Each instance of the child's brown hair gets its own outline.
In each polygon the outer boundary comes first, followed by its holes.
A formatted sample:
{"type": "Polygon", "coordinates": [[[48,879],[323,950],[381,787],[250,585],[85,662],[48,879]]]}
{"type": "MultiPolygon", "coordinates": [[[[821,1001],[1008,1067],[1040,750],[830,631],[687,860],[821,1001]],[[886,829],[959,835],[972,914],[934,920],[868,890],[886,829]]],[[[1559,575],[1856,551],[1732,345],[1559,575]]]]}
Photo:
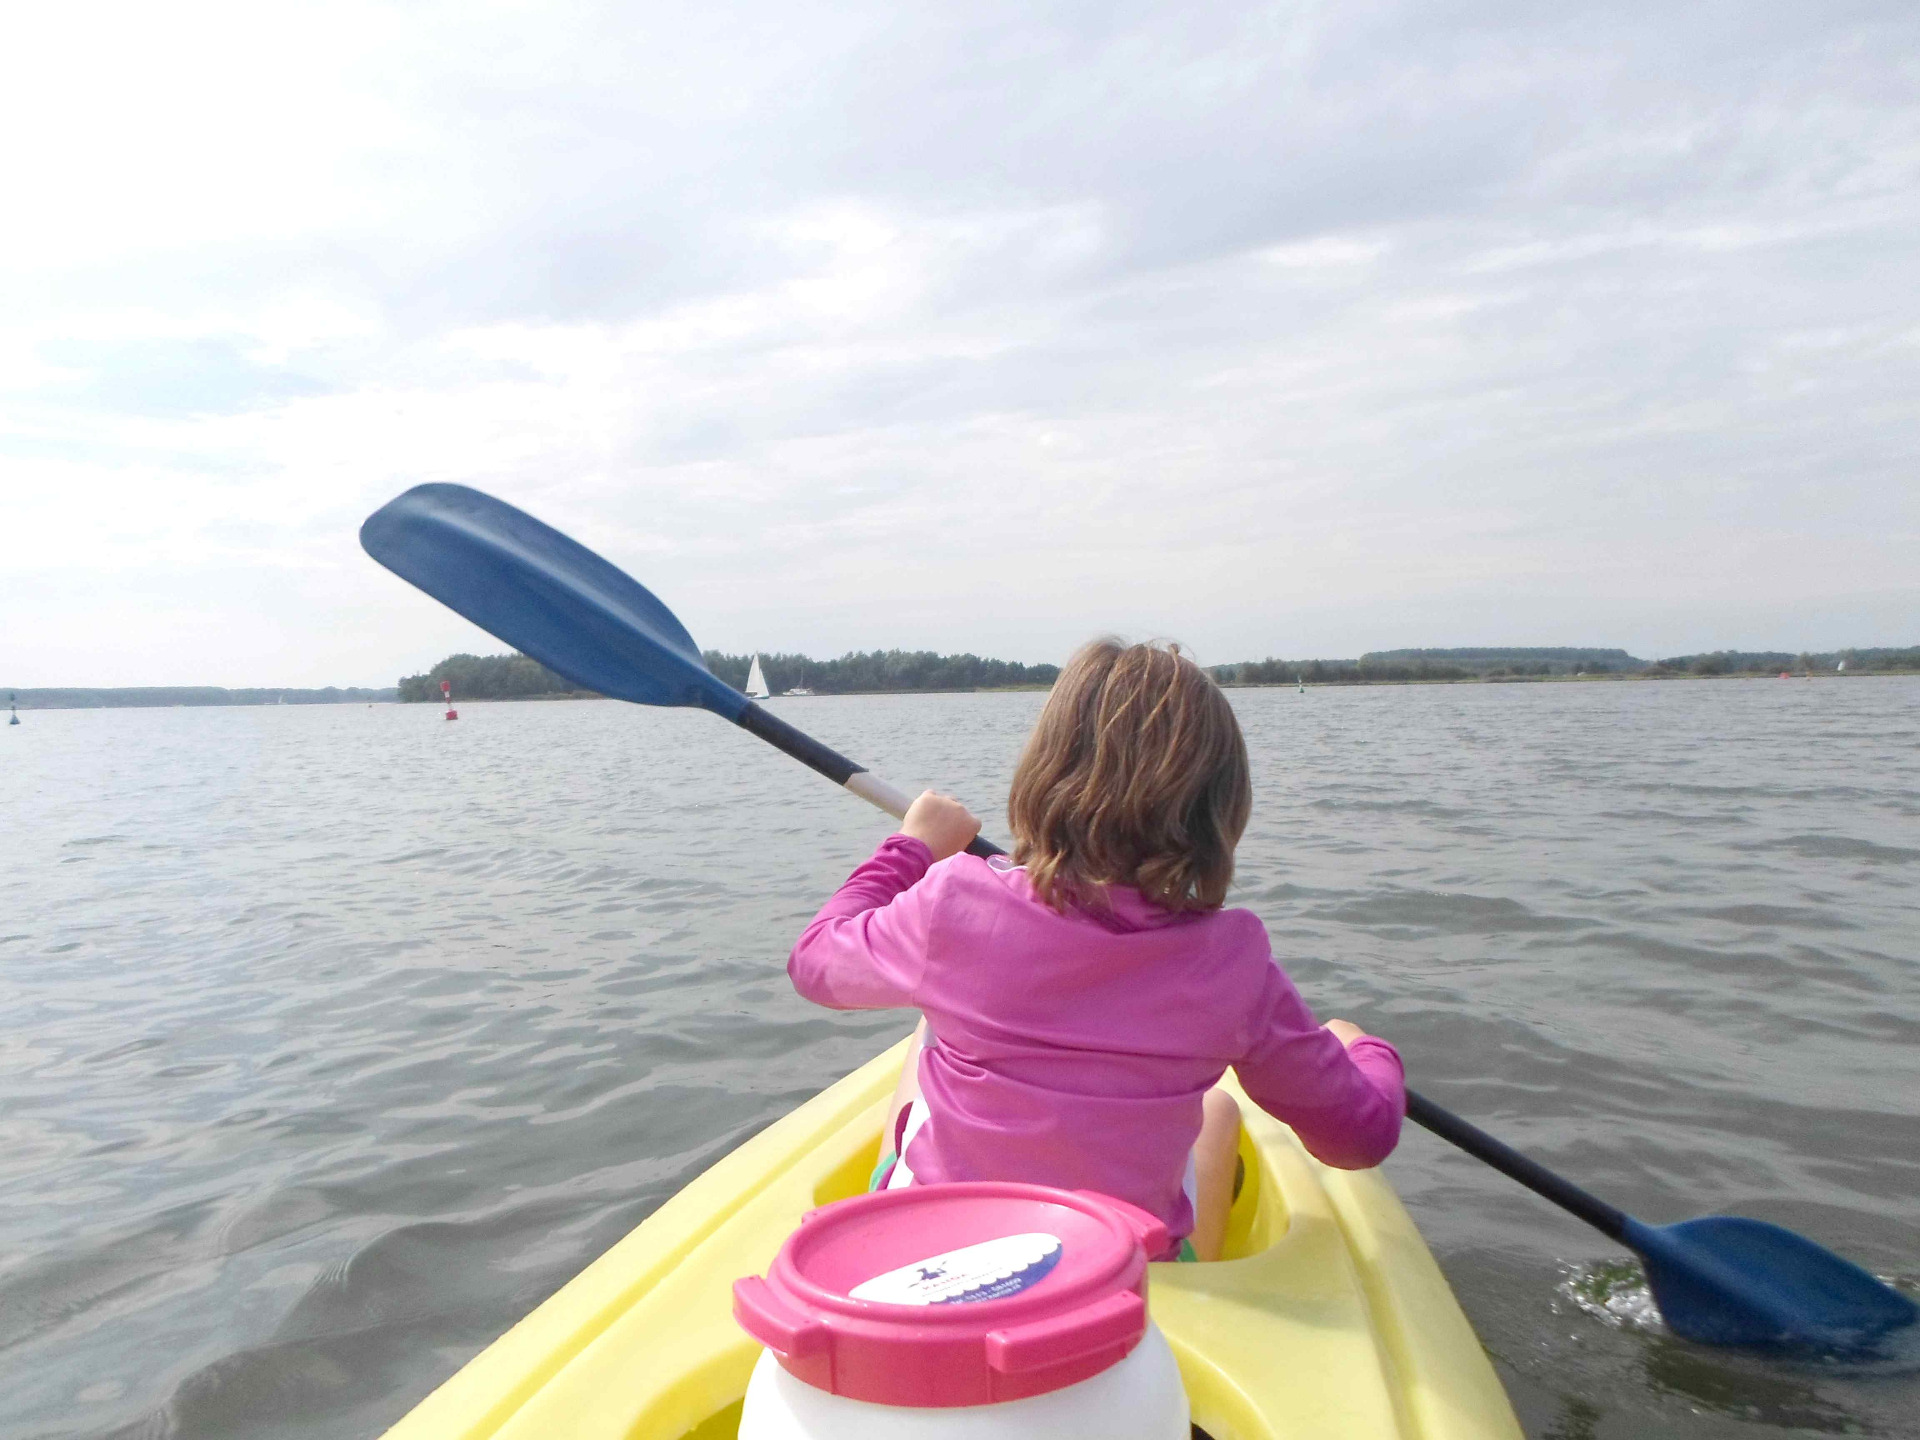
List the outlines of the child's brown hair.
{"type": "Polygon", "coordinates": [[[1013,778],[1008,809],[1016,862],[1023,865],[1037,894],[1056,909],[1098,903],[1099,887],[1114,884],[1136,887],[1149,900],[1172,911],[1208,910],[1222,906],[1232,876],[1233,852],[1251,812],[1251,790],[1245,743],[1225,694],[1177,645],[1127,644],[1103,637],[1074,654],[1054,685],[1013,778]]]}

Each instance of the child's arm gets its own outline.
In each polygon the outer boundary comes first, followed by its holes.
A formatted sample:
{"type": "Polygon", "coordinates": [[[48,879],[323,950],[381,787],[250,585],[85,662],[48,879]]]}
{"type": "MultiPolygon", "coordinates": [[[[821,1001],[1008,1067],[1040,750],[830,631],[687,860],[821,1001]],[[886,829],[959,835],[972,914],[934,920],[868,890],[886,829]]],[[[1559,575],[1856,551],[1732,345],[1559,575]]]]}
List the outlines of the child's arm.
{"type": "Polygon", "coordinates": [[[921,881],[932,864],[963,849],[980,825],[958,802],[927,792],[910,807],[900,832],[883,841],[871,858],[855,870],[809,924],[789,957],[788,972],[798,992],[813,1002],[839,1009],[910,1007],[925,965],[932,897],[921,881]]]}
{"type": "Polygon", "coordinates": [[[1254,1037],[1251,1052],[1235,1066],[1244,1089],[1265,1110],[1291,1125],[1309,1152],[1324,1163],[1343,1169],[1368,1168],[1381,1162],[1396,1145],[1406,1104],[1402,1061],[1392,1045],[1341,1020],[1321,1028],[1282,971],[1275,966],[1262,1007],[1265,1021],[1254,1037]]]}

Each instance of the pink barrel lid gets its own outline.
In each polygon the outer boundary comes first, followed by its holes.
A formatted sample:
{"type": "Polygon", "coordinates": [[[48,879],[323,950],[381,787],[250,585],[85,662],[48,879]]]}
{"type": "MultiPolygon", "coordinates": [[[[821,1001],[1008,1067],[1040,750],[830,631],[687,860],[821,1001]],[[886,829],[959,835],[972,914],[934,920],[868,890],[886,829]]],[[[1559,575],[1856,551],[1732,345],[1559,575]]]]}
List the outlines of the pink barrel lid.
{"type": "Polygon", "coordinates": [[[1129,1353],[1145,1333],[1147,1257],[1166,1248],[1168,1231],[1159,1219],[1116,1198],[1022,1183],[958,1182],[860,1195],[810,1212],[780,1250],[766,1277],[741,1278],[734,1286],[734,1317],[793,1376],[824,1391],[876,1403],[917,1408],[977,1405],[1046,1393],[1094,1376],[1129,1353]]]}

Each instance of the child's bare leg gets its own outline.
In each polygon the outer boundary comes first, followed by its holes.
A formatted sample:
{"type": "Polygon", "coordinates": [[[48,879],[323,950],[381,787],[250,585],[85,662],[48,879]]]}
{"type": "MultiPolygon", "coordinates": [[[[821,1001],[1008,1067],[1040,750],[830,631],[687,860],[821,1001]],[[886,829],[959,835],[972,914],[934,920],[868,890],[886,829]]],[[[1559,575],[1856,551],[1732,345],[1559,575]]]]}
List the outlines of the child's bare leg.
{"type": "Polygon", "coordinates": [[[918,1079],[918,1062],[925,1043],[926,1022],[923,1016],[912,1034],[905,1056],[900,1077],[892,1100],[885,1114],[885,1129],[881,1147],[883,1155],[891,1151],[898,1126],[898,1116],[921,1094],[918,1079]]]}
{"type": "Polygon", "coordinates": [[[1240,1110],[1233,1097],[1217,1088],[1204,1097],[1203,1128],[1194,1148],[1196,1188],[1195,1205],[1195,1227],[1189,1238],[1198,1259],[1211,1262],[1220,1258],[1230,1213],[1239,1150],[1240,1110]]]}

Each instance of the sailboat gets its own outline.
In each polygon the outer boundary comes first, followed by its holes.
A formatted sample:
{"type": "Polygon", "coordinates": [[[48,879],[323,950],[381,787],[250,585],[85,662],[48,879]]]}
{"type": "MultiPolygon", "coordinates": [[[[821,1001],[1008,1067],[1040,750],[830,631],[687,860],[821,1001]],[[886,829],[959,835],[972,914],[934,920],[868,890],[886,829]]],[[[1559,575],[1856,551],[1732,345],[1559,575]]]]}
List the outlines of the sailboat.
{"type": "Polygon", "coordinates": [[[771,694],[761,667],[759,654],[755,653],[753,657],[744,693],[749,697],[756,700],[770,698],[771,694]]]}

